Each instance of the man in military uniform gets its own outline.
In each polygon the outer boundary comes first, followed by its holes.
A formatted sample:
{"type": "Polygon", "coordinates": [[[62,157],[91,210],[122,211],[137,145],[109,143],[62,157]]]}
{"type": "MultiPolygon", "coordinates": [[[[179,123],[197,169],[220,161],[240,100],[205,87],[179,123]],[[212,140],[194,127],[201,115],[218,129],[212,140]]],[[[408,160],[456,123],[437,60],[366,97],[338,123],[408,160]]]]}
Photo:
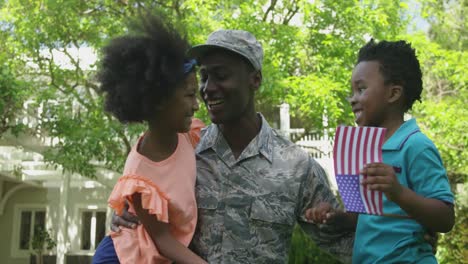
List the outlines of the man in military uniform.
{"type": "MultiPolygon", "coordinates": [[[[263,50],[261,45],[251,33],[239,30],[219,30],[212,33],[205,44],[193,47],[189,52],[200,62],[200,93],[213,123],[202,131],[202,138],[196,149],[197,161],[197,174],[196,195],[198,206],[198,224],[191,246],[192,250],[210,263],[286,263],[293,230],[296,223],[323,249],[346,262],[350,260],[354,233],[350,230],[307,222],[304,216],[306,209],[316,206],[323,201],[339,206],[329,187],[324,170],[307,153],[272,129],[262,115],[255,110],[255,94],[262,82],[262,72],[263,50]]],[[[130,224],[120,217],[114,217],[113,224],[126,226],[130,224]]],[[[119,229],[113,225],[113,230],[119,229]]]]}

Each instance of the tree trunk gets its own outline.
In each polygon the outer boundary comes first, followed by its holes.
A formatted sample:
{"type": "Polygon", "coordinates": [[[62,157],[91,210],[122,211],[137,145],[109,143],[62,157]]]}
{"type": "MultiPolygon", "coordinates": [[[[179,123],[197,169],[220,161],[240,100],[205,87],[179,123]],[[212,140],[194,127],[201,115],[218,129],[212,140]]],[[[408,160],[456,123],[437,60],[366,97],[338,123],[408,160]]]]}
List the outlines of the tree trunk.
{"type": "Polygon", "coordinates": [[[43,264],[43,256],[42,252],[38,251],[36,253],[36,264],[43,264]]]}

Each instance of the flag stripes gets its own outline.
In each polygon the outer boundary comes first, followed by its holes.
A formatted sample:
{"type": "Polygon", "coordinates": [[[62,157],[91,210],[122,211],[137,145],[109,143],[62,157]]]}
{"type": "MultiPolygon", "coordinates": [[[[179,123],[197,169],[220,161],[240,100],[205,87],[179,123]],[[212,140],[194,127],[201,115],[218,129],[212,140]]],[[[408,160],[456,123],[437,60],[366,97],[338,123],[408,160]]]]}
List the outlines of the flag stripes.
{"type": "Polygon", "coordinates": [[[382,147],[386,130],[385,128],[339,126],[335,134],[334,151],[334,167],[339,191],[343,199],[347,211],[362,213],[381,215],[383,214],[382,197],[382,192],[369,190],[366,186],[361,185],[360,182],[368,176],[360,175],[359,171],[365,164],[377,162],[382,162],[382,147]]]}

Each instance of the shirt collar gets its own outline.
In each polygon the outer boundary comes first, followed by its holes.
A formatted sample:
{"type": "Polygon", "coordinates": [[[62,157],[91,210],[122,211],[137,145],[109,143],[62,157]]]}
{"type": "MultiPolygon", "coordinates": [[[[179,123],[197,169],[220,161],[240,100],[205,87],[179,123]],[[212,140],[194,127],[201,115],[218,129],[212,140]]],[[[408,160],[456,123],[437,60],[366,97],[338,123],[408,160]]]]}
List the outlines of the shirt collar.
{"type": "Polygon", "coordinates": [[[420,132],[420,129],[417,124],[415,119],[413,118],[404,122],[395,132],[384,144],[382,148],[384,150],[400,150],[404,145],[410,136],[418,132],[420,132]]]}
{"type": "Polygon", "coordinates": [[[237,160],[234,160],[232,153],[223,135],[216,124],[212,124],[202,130],[201,136],[201,140],[196,149],[196,153],[198,154],[208,149],[212,149],[222,158],[229,164],[232,165],[242,160],[249,158],[258,154],[263,155],[271,164],[273,153],[272,147],[273,130],[269,125],[261,113],[258,114],[262,120],[261,128],[258,134],[252,140],[240,155],[237,160]]]}

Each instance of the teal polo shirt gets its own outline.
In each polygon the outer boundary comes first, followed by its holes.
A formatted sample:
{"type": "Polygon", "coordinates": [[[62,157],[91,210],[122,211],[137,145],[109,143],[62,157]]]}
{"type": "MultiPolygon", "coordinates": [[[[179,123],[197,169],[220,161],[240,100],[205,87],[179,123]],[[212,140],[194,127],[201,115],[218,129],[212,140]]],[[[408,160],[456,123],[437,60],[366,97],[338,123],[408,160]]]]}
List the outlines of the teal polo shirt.
{"type": "MultiPolygon", "coordinates": [[[[398,129],[384,144],[382,148],[383,154],[383,162],[394,167],[395,172],[400,183],[422,196],[452,203],[454,199],[442,161],[437,149],[430,139],[421,132],[414,119],[410,119],[401,125],[398,129]]],[[[418,263],[425,264],[438,263],[429,244],[422,239],[426,231],[416,220],[359,214],[353,254],[353,263],[359,264],[374,263],[418,263]]],[[[383,201],[384,213],[393,214],[407,215],[398,205],[390,201],[383,194],[383,201]]]]}

